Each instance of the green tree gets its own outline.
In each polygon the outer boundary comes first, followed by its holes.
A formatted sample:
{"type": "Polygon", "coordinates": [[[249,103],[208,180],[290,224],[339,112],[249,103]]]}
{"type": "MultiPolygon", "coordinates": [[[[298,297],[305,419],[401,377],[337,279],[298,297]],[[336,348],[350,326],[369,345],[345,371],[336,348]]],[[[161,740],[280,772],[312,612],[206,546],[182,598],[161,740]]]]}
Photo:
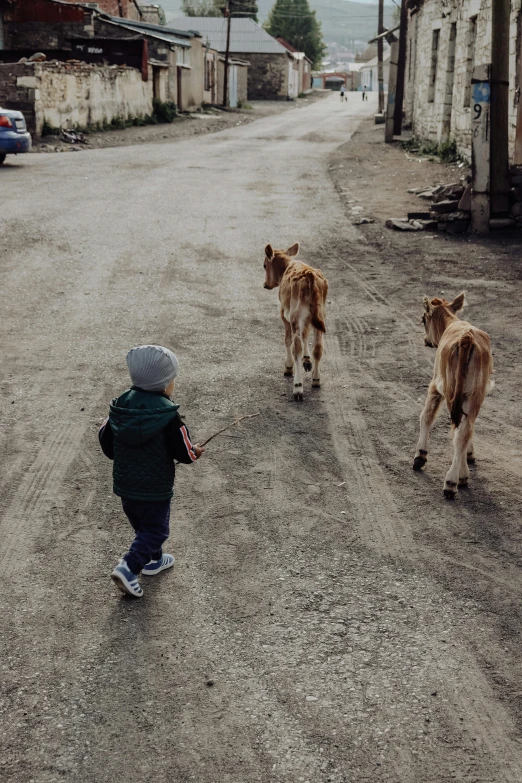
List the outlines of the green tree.
{"type": "Polygon", "coordinates": [[[182,0],[182,9],[185,16],[194,17],[220,17],[225,15],[225,11],[228,5],[232,17],[249,17],[257,22],[257,16],[258,10],[256,0],[225,0],[182,0]]]}
{"type": "Polygon", "coordinates": [[[256,0],[229,0],[229,7],[233,18],[234,17],[247,17],[252,18],[256,23],[258,20],[258,8],[256,0]]]}
{"type": "Polygon", "coordinates": [[[312,62],[314,68],[319,68],[327,48],[322,37],[321,25],[316,18],[316,12],[312,10],[308,0],[276,0],[270,12],[265,28],[268,33],[275,37],[281,37],[297,49],[305,52],[312,62]]]}
{"type": "Polygon", "coordinates": [[[182,10],[185,16],[192,17],[216,17],[222,15],[220,10],[216,6],[215,2],[212,0],[182,0],[182,10]]]}

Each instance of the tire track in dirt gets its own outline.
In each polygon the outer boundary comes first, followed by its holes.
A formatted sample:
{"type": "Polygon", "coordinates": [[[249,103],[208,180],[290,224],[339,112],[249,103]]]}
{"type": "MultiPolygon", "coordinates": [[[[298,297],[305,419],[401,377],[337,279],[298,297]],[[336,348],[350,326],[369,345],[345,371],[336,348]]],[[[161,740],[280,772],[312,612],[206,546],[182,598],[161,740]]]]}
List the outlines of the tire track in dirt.
{"type": "Polygon", "coordinates": [[[335,402],[325,402],[331,426],[331,433],[336,454],[347,482],[348,501],[356,510],[356,516],[366,541],[382,549],[383,554],[394,557],[406,555],[412,547],[411,531],[397,511],[395,501],[389,488],[363,416],[358,409],[355,388],[361,375],[360,365],[347,367],[336,335],[329,332],[326,337],[325,366],[331,378],[336,378],[339,386],[347,385],[345,394],[341,394],[335,402]]]}
{"type": "MultiPolygon", "coordinates": [[[[383,389],[383,380],[367,360],[360,332],[353,326],[357,319],[353,316],[348,319],[351,336],[355,337],[356,347],[346,346],[346,356],[342,353],[338,332],[344,325],[341,315],[326,337],[325,363],[331,377],[344,387],[344,379],[349,379],[348,393],[334,403],[326,403],[331,423],[336,453],[348,476],[351,468],[354,479],[352,487],[355,497],[349,498],[356,504],[362,539],[385,554],[398,558],[419,559],[427,564],[435,558],[459,569],[479,575],[508,592],[520,592],[520,575],[517,568],[510,566],[500,574],[498,561],[492,564],[481,554],[469,550],[459,553],[453,541],[454,556],[441,552],[439,548],[417,545],[406,520],[398,513],[394,497],[384,472],[377,463],[377,453],[362,412],[357,411],[357,397],[353,390],[361,386],[373,388],[396,404],[397,398],[393,387],[383,389]],[[359,462],[360,452],[367,455],[359,462]],[[371,490],[373,502],[367,502],[371,490]]],[[[522,778],[522,750],[510,737],[517,732],[508,710],[498,701],[486,676],[465,639],[459,645],[458,657],[461,665],[461,680],[448,691],[450,718],[458,724],[457,715],[465,715],[468,728],[496,765],[499,775],[494,783],[518,783],[522,778]]],[[[434,356],[432,351],[420,352],[415,338],[418,326],[411,317],[402,315],[394,324],[393,338],[396,343],[397,331],[406,339],[407,360],[413,362],[420,372],[431,376],[434,356]]],[[[386,298],[349,263],[342,267],[349,279],[342,280],[350,290],[360,290],[373,302],[394,313],[386,298]]],[[[420,407],[415,393],[402,385],[400,397],[402,402],[409,402],[413,409],[420,407]]],[[[471,524],[476,514],[472,509],[461,507],[458,514],[471,524]]],[[[484,419],[490,424],[496,417],[484,415],[484,419]]]]}
{"type": "Polygon", "coordinates": [[[14,556],[16,551],[31,549],[31,543],[37,535],[44,520],[45,513],[52,504],[57,494],[57,488],[61,485],[72,462],[79,449],[87,428],[87,423],[73,423],[68,426],[60,427],[48,437],[33,463],[27,470],[14,492],[10,501],[6,506],[0,522],[0,536],[3,542],[2,552],[0,556],[0,566],[7,577],[17,570],[17,560],[14,556]]]}

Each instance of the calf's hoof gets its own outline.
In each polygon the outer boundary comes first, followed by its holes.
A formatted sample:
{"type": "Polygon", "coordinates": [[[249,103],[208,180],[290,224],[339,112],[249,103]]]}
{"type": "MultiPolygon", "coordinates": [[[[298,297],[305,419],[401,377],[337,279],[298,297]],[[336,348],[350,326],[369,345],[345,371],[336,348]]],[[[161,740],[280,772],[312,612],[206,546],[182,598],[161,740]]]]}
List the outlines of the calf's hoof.
{"type": "Polygon", "coordinates": [[[312,387],[315,388],[320,388],[321,384],[321,380],[319,379],[312,379],[312,387]]]}
{"type": "Polygon", "coordinates": [[[459,478],[458,486],[461,487],[467,487],[468,485],[469,477],[461,477],[463,478],[459,478]]]}
{"type": "Polygon", "coordinates": [[[419,455],[414,458],[413,469],[415,471],[420,471],[425,465],[427,461],[427,452],[423,452],[421,451],[419,455]]]}
{"type": "Polygon", "coordinates": [[[305,356],[303,360],[303,369],[307,372],[311,372],[312,368],[312,364],[311,360],[309,356],[305,356]]]}
{"type": "Polygon", "coordinates": [[[294,391],[293,398],[294,396],[294,401],[303,401],[303,392],[301,391],[294,391]]]}
{"type": "Polygon", "coordinates": [[[288,368],[287,366],[284,371],[284,375],[285,377],[289,377],[293,376],[293,367],[288,368]]]}
{"type": "Polygon", "coordinates": [[[445,498],[451,500],[455,499],[457,492],[457,484],[453,482],[446,481],[445,486],[443,492],[445,498]]]}
{"type": "Polygon", "coordinates": [[[467,454],[467,463],[470,464],[475,464],[476,460],[476,459],[473,453],[469,454],[467,454]]]}

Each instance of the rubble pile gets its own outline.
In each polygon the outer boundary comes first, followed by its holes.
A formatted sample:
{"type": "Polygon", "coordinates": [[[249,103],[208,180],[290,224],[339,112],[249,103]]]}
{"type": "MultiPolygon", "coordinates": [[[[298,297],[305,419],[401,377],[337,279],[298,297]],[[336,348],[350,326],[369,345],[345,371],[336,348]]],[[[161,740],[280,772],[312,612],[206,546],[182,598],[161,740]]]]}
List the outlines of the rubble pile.
{"type": "MultiPolygon", "coordinates": [[[[407,217],[387,219],[386,226],[393,229],[407,231],[439,231],[460,234],[468,231],[471,221],[471,202],[472,192],[471,177],[467,174],[460,182],[435,186],[410,188],[408,192],[416,195],[421,199],[428,202],[426,211],[410,212],[407,217]]],[[[522,228],[522,165],[510,166],[510,210],[508,216],[491,218],[490,229],[522,228]]]]}
{"type": "Polygon", "coordinates": [[[385,224],[390,228],[398,230],[415,231],[446,231],[452,233],[463,233],[468,230],[471,220],[471,191],[470,176],[462,177],[461,182],[435,186],[411,188],[407,192],[415,194],[421,199],[428,202],[426,211],[412,212],[408,214],[406,218],[390,219],[385,224]]]}

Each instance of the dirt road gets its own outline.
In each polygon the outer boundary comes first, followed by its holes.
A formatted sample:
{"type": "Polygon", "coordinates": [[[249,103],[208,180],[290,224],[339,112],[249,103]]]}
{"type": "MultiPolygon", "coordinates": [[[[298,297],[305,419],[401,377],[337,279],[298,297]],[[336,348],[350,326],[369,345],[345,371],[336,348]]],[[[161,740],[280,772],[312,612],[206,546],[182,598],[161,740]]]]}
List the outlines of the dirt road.
{"type": "Polygon", "coordinates": [[[1,224],[2,355],[0,559],[3,577],[1,611],[0,778],[3,783],[107,783],[122,780],[212,783],[520,783],[522,772],[520,717],[520,406],[519,264],[501,244],[483,256],[463,240],[423,250],[385,232],[381,225],[353,228],[338,177],[356,198],[367,198],[364,153],[339,148],[375,107],[353,97],[344,105],[335,97],[215,135],[169,144],[102,150],[71,156],[33,156],[7,163],[0,173],[5,193],[1,224]],[[236,416],[261,410],[261,417],[211,443],[202,462],[178,472],[170,549],[178,559],[174,571],[145,584],[147,594],[137,603],[117,596],[107,576],[129,540],[129,528],[111,491],[110,466],[97,447],[96,432],[111,397],[126,388],[125,352],[137,342],[165,343],[177,352],[181,364],[177,395],[193,437],[203,438],[236,416]],[[471,319],[492,333],[497,371],[497,391],[487,400],[477,428],[477,463],[469,489],[452,505],[442,500],[442,484],[450,453],[444,414],[433,437],[430,464],[422,476],[411,472],[417,425],[433,354],[424,348],[419,307],[423,292],[469,290],[471,319]],[[304,404],[293,403],[290,383],[283,376],[283,341],[275,292],[263,291],[263,245],[286,246],[299,239],[303,257],[325,270],[331,285],[323,389],[312,392],[307,381],[304,404]]]}

